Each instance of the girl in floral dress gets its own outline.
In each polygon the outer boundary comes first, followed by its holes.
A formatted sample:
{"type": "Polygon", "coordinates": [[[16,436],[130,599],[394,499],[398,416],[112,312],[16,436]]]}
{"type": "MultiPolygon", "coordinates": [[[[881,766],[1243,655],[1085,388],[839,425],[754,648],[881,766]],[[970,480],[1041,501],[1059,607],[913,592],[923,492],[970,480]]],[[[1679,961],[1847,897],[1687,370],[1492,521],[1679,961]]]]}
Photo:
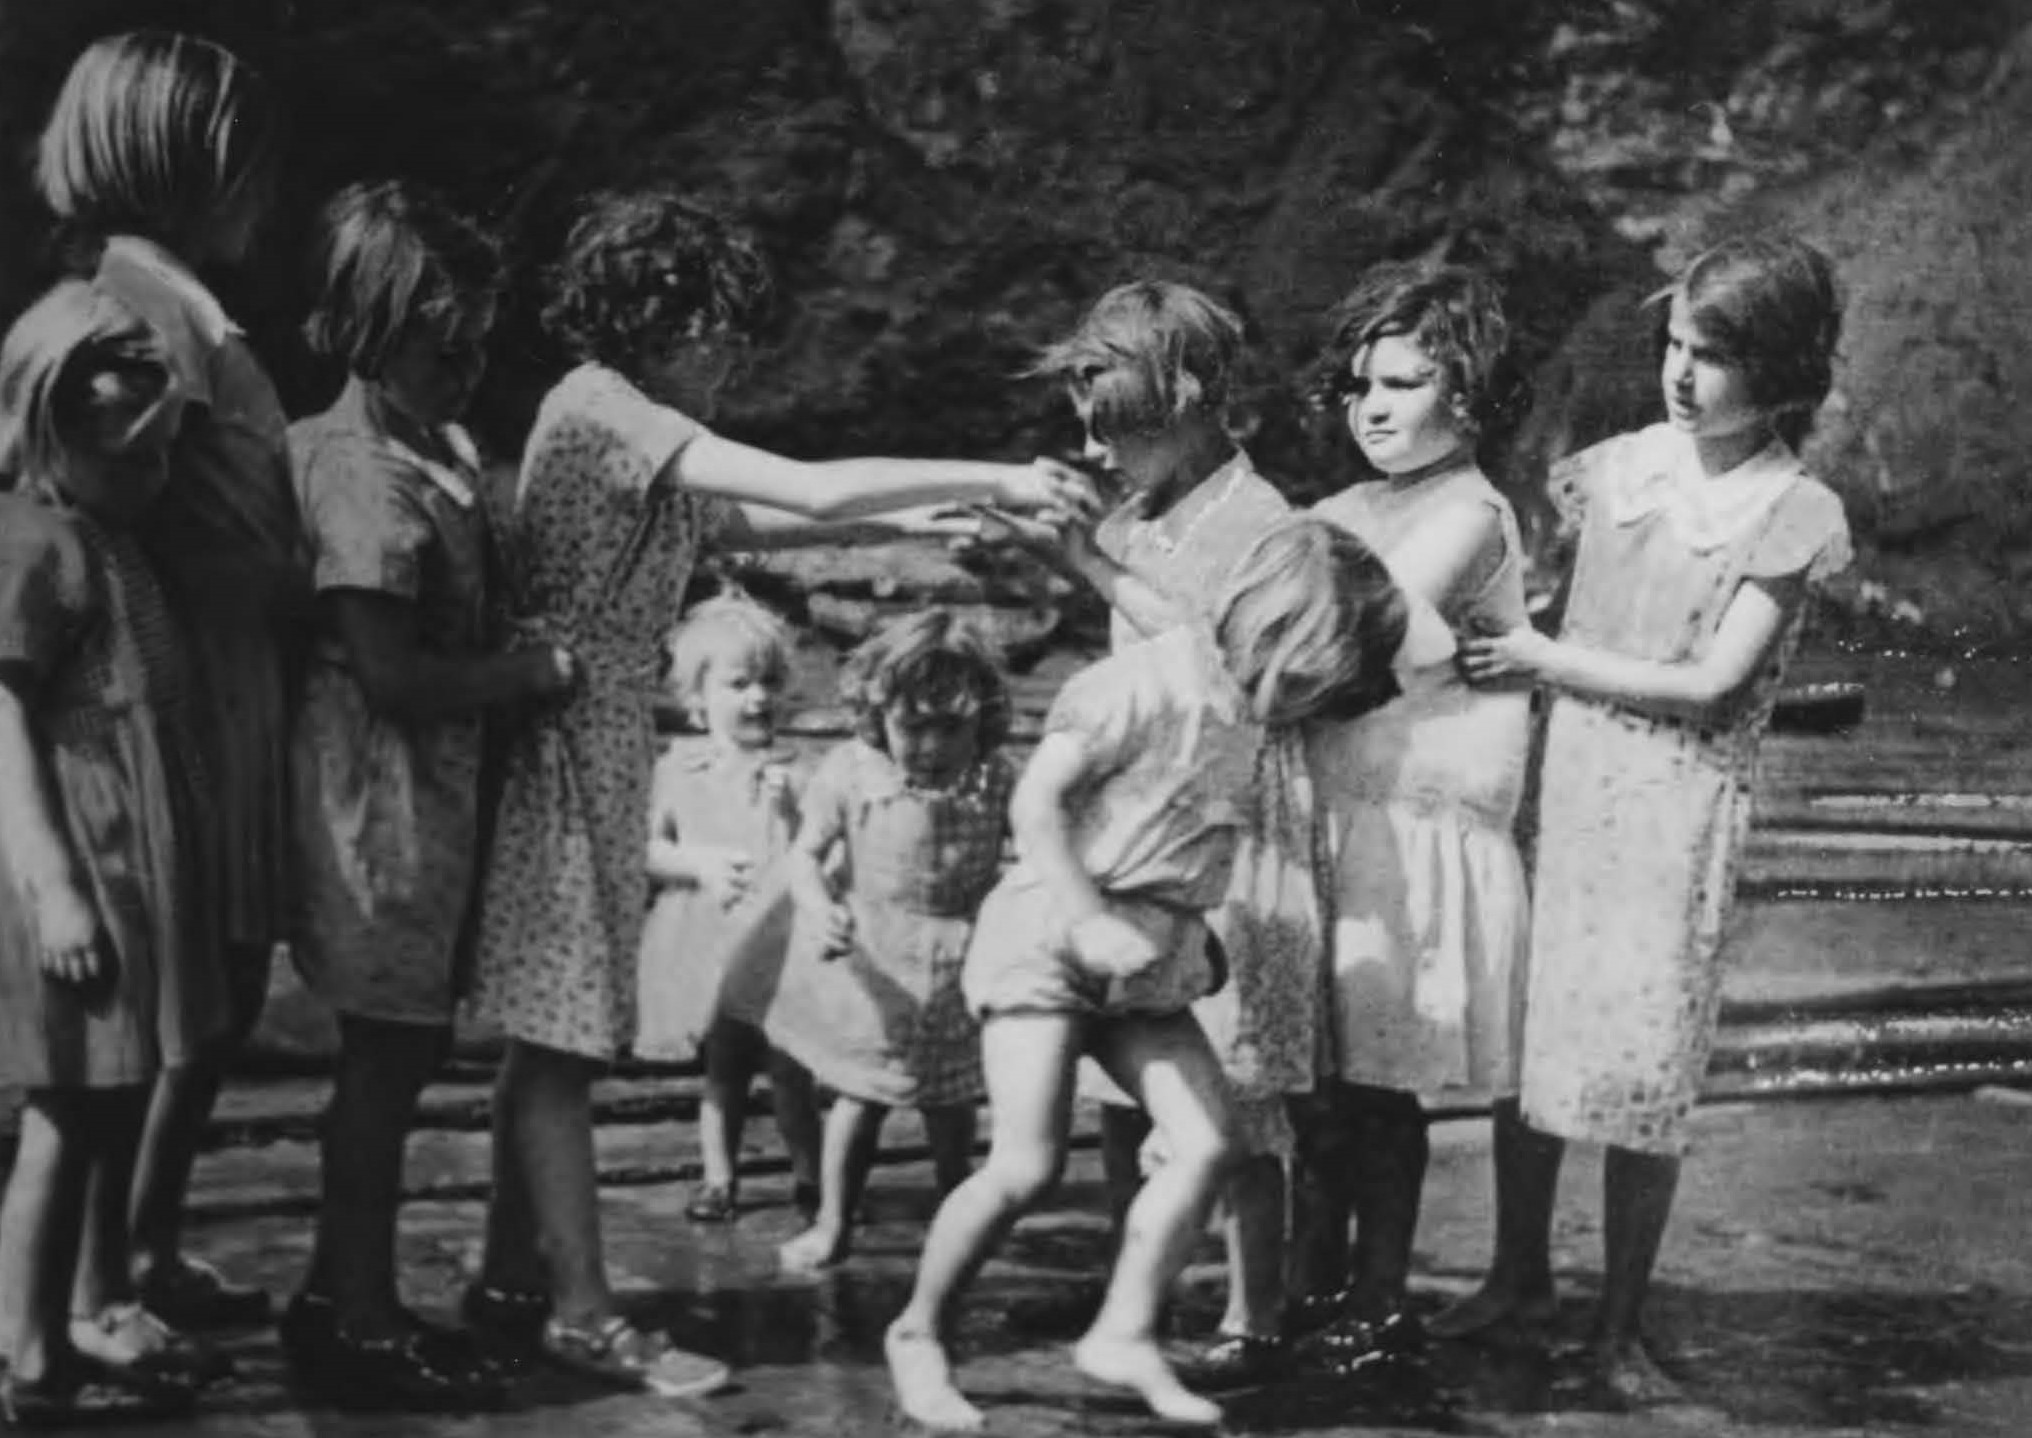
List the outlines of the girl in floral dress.
{"type": "Polygon", "coordinates": [[[995,660],[948,610],[931,609],[888,624],[853,654],[841,684],[859,735],[830,752],[807,789],[792,870],[801,933],[764,1023],[770,1038],[837,1094],[827,1116],[818,1213],[810,1228],[782,1247],[785,1268],[805,1271],[839,1262],[850,1249],[851,1227],[887,1110],[903,1104],[921,1109],[940,1193],[950,1192],[968,1173],[981,1085],[977,1030],[960,993],[960,973],[976,910],[999,874],[1013,772],[999,751],[1010,730],[1010,699],[995,660]]]}
{"type": "Polygon", "coordinates": [[[640,827],[647,808],[657,656],[703,548],[824,541],[827,524],[912,506],[985,502],[1026,509],[1091,506],[1090,485],[1055,466],[896,459],[797,461],[719,437],[694,416],[708,414],[769,298],[768,270],[751,243],[717,218],[659,190],[597,197],[571,229],[545,314],[547,326],[584,360],[546,396],[526,446],[507,537],[516,623],[524,641],[558,644],[572,652],[581,680],[569,703],[533,719],[511,743],[483,893],[473,1009],[508,1038],[494,1106],[496,1183],[481,1277],[467,1294],[468,1319],[511,1338],[534,1339],[556,1363],[662,1393],[698,1393],[725,1382],[725,1369],[633,1327],[616,1313],[600,1247],[589,1084],[635,1033],[636,963],[648,896],[640,827]]]}
{"type": "MultiPolygon", "coordinates": [[[[1438,1094],[1489,1102],[1514,1119],[1529,909],[1525,876],[1513,831],[1529,746],[1529,691],[1474,690],[1444,660],[1404,671],[1401,697],[1352,723],[1316,725],[1307,738],[1320,806],[1333,921],[1330,1027],[1335,1060],[1318,1163],[1344,1236],[1348,1206],[1359,1222],[1344,1287],[1306,1303],[1301,1322],[1325,1327],[1310,1343],[1330,1362],[1345,1368],[1417,1338],[1405,1299],[1429,1150],[1423,1101],[1438,1094]]],[[[1507,333],[1498,295],[1485,276],[1459,267],[1411,263],[1377,266],[1343,302],[1328,356],[1333,391],[1346,395],[1348,427],[1380,479],[1350,487],[1313,508],[1377,548],[1403,586],[1431,602],[1457,632],[1507,630],[1526,622],[1522,548],[1513,511],[1476,466],[1474,443],[1488,415],[1507,333]]]]}
{"type": "Polygon", "coordinates": [[[1497,1251],[1486,1283],[1448,1326],[1470,1332],[1552,1304],[1549,1231],[1560,1157],[1566,1140],[1605,1143],[1605,1274],[1593,1342],[1598,1375],[1611,1394],[1634,1406],[1671,1399],[1675,1390],[1644,1349],[1639,1319],[1689,1139],[1687,1127],[1713,1041],[1720,991],[1720,961],[1748,819],[1757,751],[1812,588],[1848,561],[1848,534],[1839,498],[1804,470],[1795,452],[1829,390],[1840,316],[1831,266],[1818,251],[1788,236],[1730,240],[1700,255],[1659,299],[1665,423],[1594,446],[1556,468],[1552,493],[1579,517],[1580,537],[1563,628],[1557,641],[1521,626],[1467,644],[1463,664],[1478,683],[1529,677],[1554,694],[1541,789],[1522,1087],[1526,1140],[1499,1149],[1497,1251]]]}

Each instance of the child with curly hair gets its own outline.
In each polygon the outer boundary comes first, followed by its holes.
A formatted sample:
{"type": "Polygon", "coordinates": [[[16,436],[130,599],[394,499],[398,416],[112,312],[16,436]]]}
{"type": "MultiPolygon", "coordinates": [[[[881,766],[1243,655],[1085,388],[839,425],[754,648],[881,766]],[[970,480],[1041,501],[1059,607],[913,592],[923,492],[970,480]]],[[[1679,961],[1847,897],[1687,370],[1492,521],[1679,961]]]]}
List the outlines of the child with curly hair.
{"type": "Polygon", "coordinates": [[[545,323],[582,361],[544,399],[524,454],[508,534],[515,620],[524,641],[558,644],[572,652],[581,680],[568,702],[537,715],[510,746],[482,901],[473,1010],[505,1031],[507,1046],[494,1104],[496,1185],[483,1270],[466,1303],[473,1322],[534,1341],[558,1364],[671,1395],[706,1391],[725,1382],[725,1368],[636,1329],[616,1312],[600,1248],[589,1084],[635,1032],[638,942],[648,897],[640,824],[648,802],[657,646],[672,624],[701,551],[827,540],[827,524],[928,504],[989,502],[1024,510],[1090,507],[1091,486],[1060,466],[882,458],[813,462],[787,458],[716,435],[703,424],[771,297],[769,270],[749,238],[717,217],[661,190],[597,197],[573,226],[552,276],[545,323]]]}
{"type": "Polygon", "coordinates": [[[859,733],[825,758],[807,791],[792,875],[802,934],[765,1024],[770,1037],[837,1094],[827,1116],[818,1213],[811,1227],[780,1250],[784,1267],[804,1271],[836,1263],[849,1253],[852,1225],[886,1113],[895,1106],[921,1109],[940,1191],[949,1191],[967,1176],[981,1084],[976,1030],[960,993],[960,973],[976,910],[998,875],[1014,773],[999,751],[1009,732],[1011,710],[1006,685],[990,652],[948,611],[934,608],[890,623],[854,652],[841,685],[859,733]]]}

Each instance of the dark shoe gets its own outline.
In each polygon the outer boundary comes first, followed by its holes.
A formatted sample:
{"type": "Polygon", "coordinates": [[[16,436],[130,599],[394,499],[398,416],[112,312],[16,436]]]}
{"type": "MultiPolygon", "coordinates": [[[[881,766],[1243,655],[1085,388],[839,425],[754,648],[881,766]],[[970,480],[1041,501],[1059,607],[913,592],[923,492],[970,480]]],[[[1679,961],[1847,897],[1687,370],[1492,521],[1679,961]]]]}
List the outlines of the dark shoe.
{"type": "Polygon", "coordinates": [[[734,1185],[719,1183],[701,1183],[695,1190],[685,1209],[686,1216],[696,1223],[722,1223],[731,1221],[737,1216],[737,1205],[734,1185]]]}
{"type": "Polygon", "coordinates": [[[196,1406],[196,1389],[188,1384],[163,1383],[139,1373],[112,1368],[80,1355],[70,1355],[37,1380],[25,1380],[0,1369],[0,1422],[17,1429],[92,1429],[119,1424],[163,1421],[189,1415],[196,1406]]]}
{"type": "Polygon", "coordinates": [[[1300,1352],[1306,1361],[1329,1372],[1345,1376],[1361,1370],[1377,1362],[1419,1351],[1424,1346],[1424,1332],[1418,1320],[1405,1309],[1397,1309],[1378,1319],[1363,1319],[1346,1314],[1300,1341],[1300,1352]]]}
{"type": "Polygon", "coordinates": [[[230,1284],[216,1269],[199,1261],[181,1258],[173,1263],[156,1265],[140,1280],[138,1296],[142,1305],[175,1330],[200,1330],[209,1328],[259,1326],[268,1323],[274,1315],[270,1295],[263,1289],[230,1284]]]}
{"type": "Polygon", "coordinates": [[[481,1370],[441,1338],[446,1331],[413,1319],[409,1330],[395,1337],[366,1339],[345,1332],[329,1299],[313,1294],[299,1294],[290,1304],[280,1327],[283,1350],[299,1387],[315,1399],[344,1412],[472,1412],[504,1407],[507,1396],[505,1383],[493,1369],[481,1370]]]}
{"type": "Polygon", "coordinates": [[[460,1313],[473,1337],[493,1360],[510,1368],[525,1367],[541,1354],[544,1329],[553,1309],[548,1293],[497,1288],[477,1282],[468,1285],[461,1298],[460,1313]]]}
{"type": "Polygon", "coordinates": [[[1190,1363],[1186,1377],[1193,1386],[1218,1391],[1254,1387],[1284,1375],[1295,1365],[1291,1342],[1283,1337],[1240,1334],[1223,1336],[1190,1363]]]}

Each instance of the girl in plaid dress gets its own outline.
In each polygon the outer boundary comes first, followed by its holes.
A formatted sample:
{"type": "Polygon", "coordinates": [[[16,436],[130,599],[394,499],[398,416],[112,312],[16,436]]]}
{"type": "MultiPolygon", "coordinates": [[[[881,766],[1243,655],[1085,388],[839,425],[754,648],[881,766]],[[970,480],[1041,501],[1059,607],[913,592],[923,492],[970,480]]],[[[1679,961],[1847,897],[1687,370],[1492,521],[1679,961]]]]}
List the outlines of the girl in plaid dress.
{"type": "Polygon", "coordinates": [[[855,652],[844,679],[845,697],[857,715],[858,737],[831,751],[808,787],[791,876],[801,929],[765,1026],[771,1040],[838,1093],[829,1112],[822,1151],[819,1212],[811,1227],[780,1250],[785,1268],[810,1269],[835,1263],[849,1251],[851,1222],[888,1108],[912,1104],[923,1111],[940,1191],[949,1191],[966,1177],[981,1083],[976,1029],[960,994],[960,973],[976,911],[998,875],[1013,773],[997,750],[1008,734],[1011,701],[989,652],[946,611],[933,609],[893,622],[855,652]]]}

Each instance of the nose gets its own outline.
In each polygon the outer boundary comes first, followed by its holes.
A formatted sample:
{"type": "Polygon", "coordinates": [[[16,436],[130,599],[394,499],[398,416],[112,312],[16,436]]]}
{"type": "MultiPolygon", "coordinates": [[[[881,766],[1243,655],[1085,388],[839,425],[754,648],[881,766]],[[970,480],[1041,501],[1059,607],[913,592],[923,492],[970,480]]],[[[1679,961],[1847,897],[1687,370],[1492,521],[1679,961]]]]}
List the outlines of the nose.
{"type": "Polygon", "coordinates": [[[1110,457],[1110,446],[1097,437],[1090,429],[1086,434],[1082,448],[1082,457],[1089,461],[1100,464],[1106,464],[1110,457]]]}

